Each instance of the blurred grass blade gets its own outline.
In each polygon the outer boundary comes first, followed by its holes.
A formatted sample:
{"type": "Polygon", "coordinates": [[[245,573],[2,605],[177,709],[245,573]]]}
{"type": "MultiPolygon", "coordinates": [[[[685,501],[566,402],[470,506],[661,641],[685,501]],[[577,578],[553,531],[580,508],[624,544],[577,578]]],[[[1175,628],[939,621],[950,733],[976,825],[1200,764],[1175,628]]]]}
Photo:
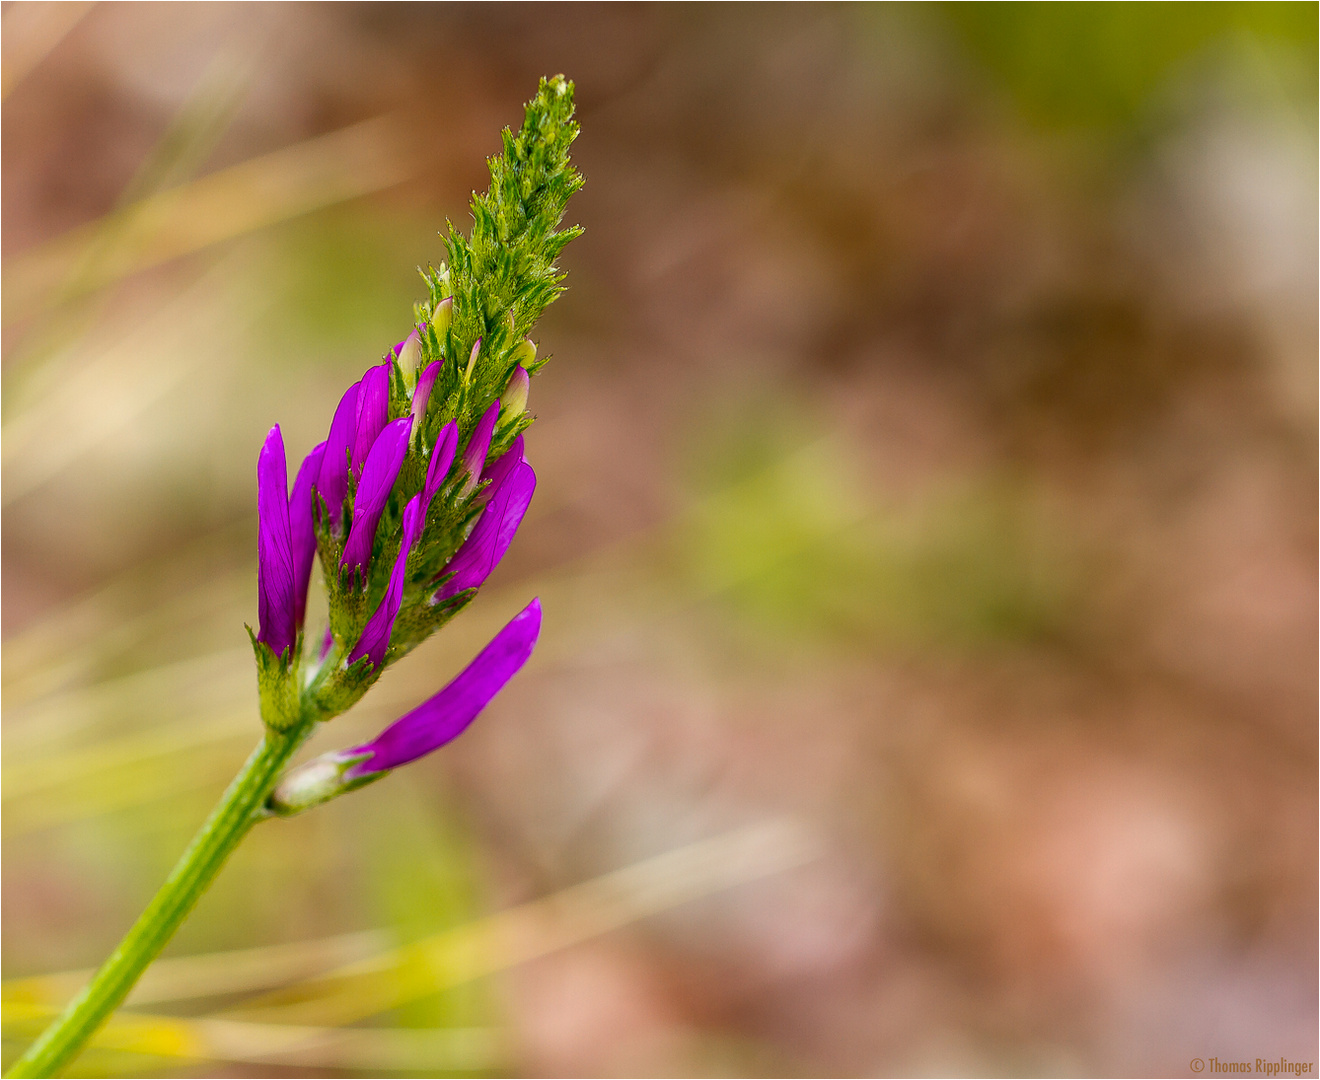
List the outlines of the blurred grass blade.
{"type": "Polygon", "coordinates": [[[285,1024],[339,1025],[351,1023],[548,954],[695,899],[800,866],[818,857],[818,843],[799,822],[776,818],[679,848],[535,901],[444,932],[243,1005],[229,1015],[239,1019],[285,1024]]]}
{"type": "MultiPolygon", "coordinates": [[[[388,936],[375,930],[321,939],[194,956],[161,959],[152,965],[129,995],[126,1004],[130,1006],[256,991],[308,978],[333,968],[365,959],[388,947],[388,936]]],[[[54,1012],[78,992],[94,972],[90,969],[5,981],[1,995],[8,1019],[25,1015],[24,1010],[54,1012]]]]}
{"type": "MultiPolygon", "coordinates": [[[[224,1016],[238,1031],[307,1030],[351,1023],[573,945],[693,900],[804,865],[819,855],[819,843],[797,820],[784,818],[765,821],[690,844],[543,898],[395,949],[382,950],[383,935],[371,932],[285,945],[157,961],[128,999],[131,1006],[258,990],[303,978],[292,987],[249,1001],[224,1016]]],[[[119,1048],[187,1056],[212,1056],[215,1048],[204,1033],[212,1022],[120,1015],[115,1021],[123,1035],[119,1048]],[[171,1052],[162,1032],[172,1033],[177,1049],[171,1052]],[[162,1038],[155,1049],[146,1049],[153,1037],[162,1038]]],[[[5,982],[3,989],[6,1025],[22,1025],[52,1014],[81,987],[90,972],[78,970],[5,982]]],[[[250,1046],[267,1045],[256,1037],[250,1046]]]]}
{"type": "Polygon", "coordinates": [[[147,197],[185,182],[201,167],[232,122],[247,95],[259,58],[240,55],[231,46],[218,51],[166,130],[119,197],[114,210],[86,227],[87,240],[79,256],[71,261],[62,280],[52,285],[44,299],[42,317],[23,329],[21,338],[5,350],[6,376],[12,390],[17,370],[62,358],[76,363],[77,351],[71,355],[68,346],[84,336],[97,321],[109,296],[90,297],[103,282],[102,267],[116,264],[118,248],[133,240],[132,224],[137,207],[146,204],[147,197]]]}
{"type": "Polygon", "coordinates": [[[26,77],[93,8],[93,2],[22,2],[12,4],[4,11],[2,29],[3,50],[0,54],[0,100],[7,98],[16,85],[26,77]]]}
{"type": "Polygon", "coordinates": [[[124,338],[82,361],[66,378],[19,403],[17,416],[6,418],[0,450],[4,471],[3,505],[8,505],[41,486],[103,441],[133,424],[143,413],[179,386],[210,354],[195,343],[217,343],[226,327],[223,305],[206,302],[229,276],[223,263],[124,338]]]}
{"type": "MultiPolygon", "coordinates": [[[[414,167],[399,120],[384,115],[262,156],[150,196],[124,209],[115,247],[99,265],[88,268],[83,286],[96,289],[140,270],[308,212],[392,186],[409,178],[414,167]]],[[[4,274],[5,322],[32,311],[84,260],[105,227],[100,222],[74,230],[35,251],[11,259],[4,274]]]]}
{"type": "Polygon", "coordinates": [[[245,99],[254,74],[261,67],[261,57],[243,54],[232,43],[217,52],[156,146],[119,197],[117,209],[139,204],[147,197],[190,180],[231,125],[235,115],[245,99]]]}
{"type": "MultiPolygon", "coordinates": [[[[464,1074],[494,1071],[504,1064],[502,1031],[488,1028],[384,1029],[355,1028],[345,1029],[260,1024],[220,1019],[193,1019],[120,1013],[90,1040],[90,1047],[164,1058],[222,1061],[322,1069],[353,1069],[380,1076],[410,1071],[433,1075],[437,1071],[464,1074]]],[[[35,1035],[49,1013],[39,1009],[17,1006],[6,1010],[12,1035],[35,1035]]]]}

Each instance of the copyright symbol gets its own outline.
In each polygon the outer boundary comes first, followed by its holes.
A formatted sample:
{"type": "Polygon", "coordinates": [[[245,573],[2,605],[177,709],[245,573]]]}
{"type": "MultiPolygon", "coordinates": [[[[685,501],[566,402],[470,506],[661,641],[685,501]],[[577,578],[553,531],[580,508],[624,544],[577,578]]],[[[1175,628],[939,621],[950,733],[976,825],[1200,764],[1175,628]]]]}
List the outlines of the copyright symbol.
{"type": "Polygon", "coordinates": [[[1199,1073],[1203,1071],[1205,1066],[1204,1061],[1199,1058],[1193,1058],[1190,1063],[1190,1068],[1193,1073],[1199,1073]]]}

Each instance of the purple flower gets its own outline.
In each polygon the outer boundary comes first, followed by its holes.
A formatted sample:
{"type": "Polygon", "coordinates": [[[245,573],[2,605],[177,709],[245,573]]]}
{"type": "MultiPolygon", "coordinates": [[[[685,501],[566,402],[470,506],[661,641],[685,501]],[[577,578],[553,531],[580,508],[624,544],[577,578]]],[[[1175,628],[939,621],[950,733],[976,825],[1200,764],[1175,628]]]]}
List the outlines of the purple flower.
{"type": "Polygon", "coordinates": [[[368,758],[351,766],[343,775],[346,781],[396,768],[428,754],[461,734],[530,657],[539,636],[541,613],[539,599],[535,599],[497,634],[468,667],[441,691],[388,727],[371,742],[340,752],[336,756],[342,760],[366,754],[368,758]]]}
{"type": "Polygon", "coordinates": [[[481,475],[499,413],[499,403],[495,402],[490,405],[473,430],[463,453],[462,466],[468,476],[463,489],[463,494],[469,494],[475,489],[481,475]]]}
{"type": "Polygon", "coordinates": [[[297,474],[289,504],[289,515],[291,531],[295,627],[301,627],[304,621],[307,595],[313,559],[316,551],[316,539],[314,527],[312,486],[321,469],[326,443],[323,442],[313,449],[305,459],[297,474]]]}
{"type": "Polygon", "coordinates": [[[384,363],[369,368],[361,380],[356,409],[356,426],[352,448],[351,465],[355,476],[361,476],[365,460],[387,422],[390,399],[390,364],[384,363]]]}
{"type": "Polygon", "coordinates": [[[433,602],[446,600],[469,588],[480,587],[496,567],[507,550],[524,516],[535,490],[536,479],[534,471],[524,458],[521,436],[506,453],[492,465],[487,475],[491,480],[489,500],[475,527],[443,571],[450,576],[436,593],[433,602]]]}
{"type": "Polygon", "coordinates": [[[350,665],[363,656],[368,656],[372,667],[379,667],[383,660],[401,603],[409,554],[425,525],[426,501],[420,492],[408,502],[404,514],[401,546],[395,560],[387,590],[379,605],[368,621],[357,644],[347,658],[350,665]]]}
{"type": "Polygon", "coordinates": [[[486,492],[488,504],[493,498],[503,488],[511,472],[526,460],[523,435],[519,435],[505,452],[482,473],[481,479],[488,482],[486,492]]]}
{"type": "Polygon", "coordinates": [[[411,417],[404,417],[385,426],[367,454],[356,493],[352,526],[341,558],[341,566],[353,569],[363,568],[363,578],[371,555],[376,528],[407,451],[411,417]]]}
{"type": "Polygon", "coordinates": [[[373,667],[379,666],[384,657],[401,603],[409,554],[425,528],[427,512],[435,492],[444,478],[453,459],[456,445],[456,425],[452,422],[444,428],[433,452],[424,490],[411,499],[405,508],[401,546],[395,560],[387,590],[379,605],[368,621],[357,644],[347,659],[350,665],[363,655],[369,656],[373,667]]]}
{"type": "Polygon", "coordinates": [[[457,424],[451,420],[441,431],[431,455],[424,487],[425,501],[428,507],[435,494],[446,478],[455,455],[457,443],[457,424]]]}
{"type": "Polygon", "coordinates": [[[420,438],[422,431],[430,396],[437,377],[441,369],[441,361],[435,361],[422,372],[413,393],[411,411],[414,421],[414,430],[420,438]]]}
{"type": "Polygon", "coordinates": [[[348,488],[348,457],[356,432],[356,419],[360,382],[354,382],[343,395],[332,420],[319,473],[314,488],[326,504],[331,524],[337,531],[342,520],[344,503],[348,488]]]}
{"type": "Polygon", "coordinates": [[[266,644],[279,657],[292,648],[296,638],[294,555],[290,521],[285,454],[280,428],[277,424],[270,431],[259,454],[258,467],[258,554],[259,630],[257,640],[266,644]]]}

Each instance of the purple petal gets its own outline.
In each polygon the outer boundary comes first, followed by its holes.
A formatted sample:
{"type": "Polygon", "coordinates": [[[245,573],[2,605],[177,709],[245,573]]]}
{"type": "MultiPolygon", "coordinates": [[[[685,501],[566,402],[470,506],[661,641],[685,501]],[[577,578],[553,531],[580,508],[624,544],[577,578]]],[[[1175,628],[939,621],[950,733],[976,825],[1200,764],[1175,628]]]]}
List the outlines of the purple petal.
{"type": "Polygon", "coordinates": [[[277,656],[293,645],[296,637],[293,552],[289,510],[285,452],[280,429],[277,424],[269,433],[259,454],[258,469],[258,558],[259,626],[258,640],[268,645],[277,656]]]}
{"type": "Polygon", "coordinates": [[[473,530],[446,567],[444,572],[453,575],[438,589],[433,602],[443,601],[467,589],[481,586],[505,554],[525,514],[534,492],[536,480],[532,466],[520,460],[490,500],[473,530]]]}
{"type": "Polygon", "coordinates": [[[377,525],[406,454],[412,417],[405,417],[386,425],[367,455],[355,498],[353,523],[341,558],[341,567],[364,567],[369,563],[377,525]]]}
{"type": "Polygon", "coordinates": [[[356,424],[351,463],[354,474],[360,476],[369,452],[386,424],[388,417],[390,393],[390,364],[385,363],[371,367],[363,376],[357,402],[356,424]]]}
{"type": "Polygon", "coordinates": [[[474,489],[482,472],[489,449],[490,443],[499,414],[499,403],[494,401],[483,415],[473,430],[463,453],[463,467],[469,477],[466,488],[469,492],[474,489]]]}
{"type": "Polygon", "coordinates": [[[538,598],[534,600],[502,629],[462,673],[437,694],[395,722],[369,743],[341,753],[344,757],[368,752],[371,757],[347,770],[345,780],[395,768],[428,754],[461,734],[530,657],[538,638],[541,624],[541,608],[538,598]]]}
{"type": "Polygon", "coordinates": [[[316,550],[316,540],[313,517],[312,487],[314,478],[319,474],[326,445],[324,441],[313,449],[305,459],[296,477],[289,505],[293,560],[295,625],[300,628],[303,624],[311,569],[316,550]]]}
{"type": "Polygon", "coordinates": [[[348,486],[348,455],[356,431],[356,416],[360,382],[354,382],[343,395],[332,420],[315,489],[326,504],[331,522],[335,530],[339,528],[343,514],[343,505],[348,486]]]}
{"type": "Polygon", "coordinates": [[[482,479],[489,482],[487,490],[491,498],[502,487],[514,469],[525,460],[524,441],[520,434],[510,446],[508,450],[482,473],[482,479]]]}
{"type": "Polygon", "coordinates": [[[424,487],[426,508],[446,478],[455,455],[457,442],[457,427],[455,422],[451,421],[441,431],[432,452],[424,487]]]}
{"type": "Polygon", "coordinates": [[[441,361],[435,361],[423,371],[413,392],[411,412],[414,419],[414,429],[419,432],[419,438],[422,430],[431,393],[435,382],[441,368],[441,361]]]}
{"type": "Polygon", "coordinates": [[[409,554],[425,525],[425,510],[420,492],[410,500],[405,508],[401,546],[395,560],[387,590],[379,605],[368,621],[357,644],[347,658],[350,665],[365,655],[369,657],[372,668],[379,667],[384,657],[401,603],[409,554]]]}

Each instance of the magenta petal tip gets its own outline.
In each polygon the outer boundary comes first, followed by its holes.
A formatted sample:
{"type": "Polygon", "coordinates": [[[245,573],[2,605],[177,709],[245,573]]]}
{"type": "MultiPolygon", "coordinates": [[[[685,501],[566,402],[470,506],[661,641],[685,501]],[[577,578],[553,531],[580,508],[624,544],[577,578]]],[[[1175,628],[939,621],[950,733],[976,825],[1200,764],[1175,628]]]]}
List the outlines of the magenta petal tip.
{"type": "Polygon", "coordinates": [[[342,752],[342,756],[369,754],[369,758],[354,766],[345,774],[346,778],[355,778],[396,768],[432,752],[460,735],[529,659],[539,638],[542,614],[539,598],[533,600],[499,632],[466,669],[441,691],[388,727],[370,743],[342,752]]]}
{"type": "Polygon", "coordinates": [[[258,577],[259,629],[257,640],[269,646],[276,655],[281,655],[295,643],[297,629],[295,618],[296,598],[293,541],[290,520],[285,453],[280,427],[276,425],[270,431],[259,454],[258,467],[258,577]]]}

